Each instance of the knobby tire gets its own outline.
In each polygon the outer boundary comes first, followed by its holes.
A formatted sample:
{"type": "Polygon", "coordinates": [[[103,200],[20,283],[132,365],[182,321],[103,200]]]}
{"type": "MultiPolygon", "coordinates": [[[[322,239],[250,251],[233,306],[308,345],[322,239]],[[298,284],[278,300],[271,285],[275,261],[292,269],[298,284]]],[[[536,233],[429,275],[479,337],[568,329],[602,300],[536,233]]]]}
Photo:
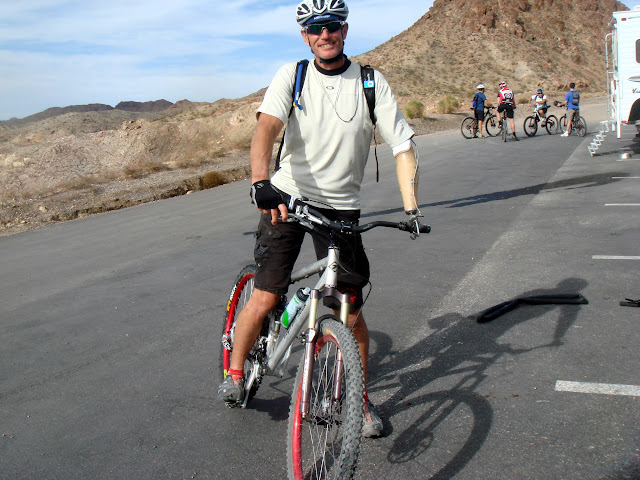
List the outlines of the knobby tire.
{"type": "MultiPolygon", "coordinates": [[[[235,325],[238,313],[244,308],[254,289],[254,279],[256,271],[256,265],[247,265],[241,270],[236,279],[230,294],[226,309],[223,325],[222,336],[228,335],[235,325]]],[[[228,349],[223,343],[221,350],[222,379],[225,378],[230,367],[231,354],[232,348],[228,349]]],[[[260,361],[257,357],[259,354],[257,347],[260,341],[260,335],[248,356],[244,366],[245,378],[248,378],[248,374],[254,361],[260,361]]],[[[259,387],[260,379],[258,379],[252,386],[248,394],[248,401],[256,394],[259,387]]],[[[232,347],[232,341],[229,337],[230,346],[232,347]]],[[[262,331],[261,336],[266,332],[262,331]]]]}
{"type": "Polygon", "coordinates": [[[559,123],[560,129],[562,133],[566,132],[567,128],[567,117],[565,113],[562,117],[560,117],[559,123]]]}
{"type": "Polygon", "coordinates": [[[501,129],[502,134],[502,138],[503,142],[507,142],[508,128],[508,120],[505,114],[502,118],[502,131],[501,129]]]}
{"type": "Polygon", "coordinates": [[[577,132],[578,136],[583,137],[586,135],[587,131],[587,125],[586,120],[581,115],[576,123],[576,124],[575,128],[577,132]]]}
{"type": "Polygon", "coordinates": [[[476,122],[474,117],[466,117],[461,124],[461,132],[463,136],[467,139],[471,139],[474,137],[474,133],[473,129],[476,122]]]}
{"type": "Polygon", "coordinates": [[[319,335],[316,343],[309,402],[310,410],[307,418],[303,419],[300,409],[302,380],[304,365],[304,355],[300,363],[294,385],[289,416],[288,437],[288,474],[290,479],[351,479],[355,473],[362,437],[364,401],[364,390],[362,364],[357,344],[349,329],[334,315],[325,315],[319,321],[319,335]],[[341,352],[343,360],[342,379],[340,386],[342,394],[337,402],[332,399],[332,394],[336,388],[336,363],[341,352]]]}
{"type": "Polygon", "coordinates": [[[553,135],[557,133],[558,129],[558,121],[557,117],[553,115],[550,115],[546,117],[546,123],[545,127],[547,132],[549,135],[553,135]]]}
{"type": "Polygon", "coordinates": [[[523,128],[525,132],[526,135],[530,137],[534,136],[537,132],[537,127],[538,129],[537,122],[535,116],[529,116],[527,117],[526,117],[523,124],[523,128]]]}
{"type": "Polygon", "coordinates": [[[491,117],[487,117],[485,124],[485,129],[488,135],[494,137],[501,134],[501,128],[499,122],[499,118],[494,115],[489,116],[491,117]]]}

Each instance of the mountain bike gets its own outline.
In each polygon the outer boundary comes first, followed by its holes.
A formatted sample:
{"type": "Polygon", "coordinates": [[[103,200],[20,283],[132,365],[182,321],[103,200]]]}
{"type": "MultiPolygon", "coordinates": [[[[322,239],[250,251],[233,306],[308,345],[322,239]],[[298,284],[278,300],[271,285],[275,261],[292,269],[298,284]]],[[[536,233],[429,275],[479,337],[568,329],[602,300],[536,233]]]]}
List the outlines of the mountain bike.
{"type": "Polygon", "coordinates": [[[503,142],[506,142],[509,131],[508,121],[507,116],[506,110],[503,110],[500,114],[500,121],[501,133],[503,142]]]}
{"type": "MultiPolygon", "coordinates": [[[[580,112],[578,108],[575,113],[573,117],[570,133],[574,130],[577,132],[578,136],[583,137],[587,134],[587,123],[584,117],[580,116],[580,112]]],[[[559,122],[560,128],[564,134],[567,130],[567,115],[566,113],[560,118],[559,122]]]]}
{"type": "Polygon", "coordinates": [[[496,107],[487,107],[485,118],[485,129],[488,135],[495,137],[501,133],[501,125],[498,117],[493,111],[496,107]]]}
{"type": "MultiPolygon", "coordinates": [[[[491,111],[494,107],[485,107],[485,130],[489,136],[496,136],[501,131],[497,120],[497,116],[491,111]]],[[[478,122],[475,116],[469,116],[464,118],[461,124],[461,130],[463,137],[470,139],[475,137],[478,132],[478,122]]]]}
{"type": "Polygon", "coordinates": [[[523,126],[526,135],[530,137],[535,135],[537,132],[539,122],[544,122],[546,131],[550,135],[557,133],[558,127],[558,121],[557,117],[553,115],[549,115],[545,118],[542,118],[539,113],[540,110],[534,109],[533,114],[525,118],[523,126]]]}
{"type": "MultiPolygon", "coordinates": [[[[406,222],[377,221],[362,225],[332,221],[300,199],[295,197],[289,204],[290,220],[329,238],[328,256],[296,270],[291,275],[291,285],[318,273],[320,278],[301,305],[296,316],[287,320],[288,329],[283,325],[286,297],[282,297],[282,304],[264,319],[262,329],[245,362],[245,392],[243,408],[256,393],[264,376],[271,375],[282,377],[294,342],[299,339],[304,346],[304,352],[299,364],[291,399],[287,438],[287,455],[288,475],[290,479],[315,478],[351,478],[355,472],[362,436],[364,408],[364,389],[362,363],[355,337],[347,325],[349,313],[350,296],[337,290],[337,278],[340,267],[338,238],[355,233],[362,233],[377,227],[387,227],[409,232],[412,239],[430,231],[430,226],[419,223],[417,219],[406,222]],[[320,300],[331,299],[339,304],[340,318],[332,314],[319,315],[320,300]]],[[[254,289],[255,265],[248,265],[241,270],[234,283],[228,302],[222,334],[222,355],[223,379],[229,369],[237,314],[245,305],[254,289]]]]}

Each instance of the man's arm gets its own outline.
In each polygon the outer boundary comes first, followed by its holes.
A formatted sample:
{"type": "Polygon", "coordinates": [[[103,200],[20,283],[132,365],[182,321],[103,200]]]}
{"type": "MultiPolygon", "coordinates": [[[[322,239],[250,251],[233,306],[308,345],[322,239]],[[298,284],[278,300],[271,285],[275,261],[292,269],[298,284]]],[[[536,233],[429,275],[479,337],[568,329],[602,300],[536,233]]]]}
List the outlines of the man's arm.
{"type": "Polygon", "coordinates": [[[417,215],[419,211],[417,195],[419,176],[417,159],[412,144],[411,139],[392,149],[396,160],[396,171],[403,202],[405,213],[412,215],[417,215]]]}
{"type": "Polygon", "coordinates": [[[564,106],[568,106],[570,93],[569,91],[565,96],[565,97],[564,101],[558,103],[557,106],[560,107],[564,106]]]}
{"type": "Polygon", "coordinates": [[[272,218],[272,224],[276,224],[279,216],[281,216],[283,221],[287,219],[287,208],[282,201],[274,208],[275,201],[271,198],[273,193],[277,194],[272,188],[269,181],[270,177],[269,170],[274,145],[277,138],[284,125],[281,120],[269,114],[262,113],[258,115],[257,127],[251,142],[250,158],[252,177],[252,188],[254,200],[260,197],[265,198],[266,194],[267,205],[256,206],[265,214],[270,213],[272,218]],[[260,185],[261,190],[260,194],[256,193],[256,184],[260,185]]]}

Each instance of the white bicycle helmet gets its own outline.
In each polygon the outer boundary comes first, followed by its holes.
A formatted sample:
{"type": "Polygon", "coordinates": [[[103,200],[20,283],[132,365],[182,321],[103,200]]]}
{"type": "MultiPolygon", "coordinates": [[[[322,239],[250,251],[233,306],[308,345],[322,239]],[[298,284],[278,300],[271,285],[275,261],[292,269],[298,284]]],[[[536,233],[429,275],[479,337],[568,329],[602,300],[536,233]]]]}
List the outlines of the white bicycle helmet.
{"type": "Polygon", "coordinates": [[[303,0],[298,6],[296,10],[296,20],[302,27],[311,20],[315,22],[320,21],[339,20],[346,21],[348,14],[348,8],[343,0],[303,0]]]}
{"type": "Polygon", "coordinates": [[[485,88],[484,84],[480,84],[475,88],[479,90],[481,89],[485,89],[485,88]]]}

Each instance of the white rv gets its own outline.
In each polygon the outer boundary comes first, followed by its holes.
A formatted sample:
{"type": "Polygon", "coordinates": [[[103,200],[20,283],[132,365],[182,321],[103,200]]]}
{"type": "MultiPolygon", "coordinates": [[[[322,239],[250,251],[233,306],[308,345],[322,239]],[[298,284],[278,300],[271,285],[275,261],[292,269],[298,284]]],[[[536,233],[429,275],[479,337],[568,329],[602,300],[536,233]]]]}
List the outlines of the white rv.
{"type": "Polygon", "coordinates": [[[606,39],[606,55],[609,121],[616,130],[617,138],[621,138],[620,127],[624,124],[640,124],[640,8],[636,10],[613,12],[611,22],[611,30],[606,39]]]}

